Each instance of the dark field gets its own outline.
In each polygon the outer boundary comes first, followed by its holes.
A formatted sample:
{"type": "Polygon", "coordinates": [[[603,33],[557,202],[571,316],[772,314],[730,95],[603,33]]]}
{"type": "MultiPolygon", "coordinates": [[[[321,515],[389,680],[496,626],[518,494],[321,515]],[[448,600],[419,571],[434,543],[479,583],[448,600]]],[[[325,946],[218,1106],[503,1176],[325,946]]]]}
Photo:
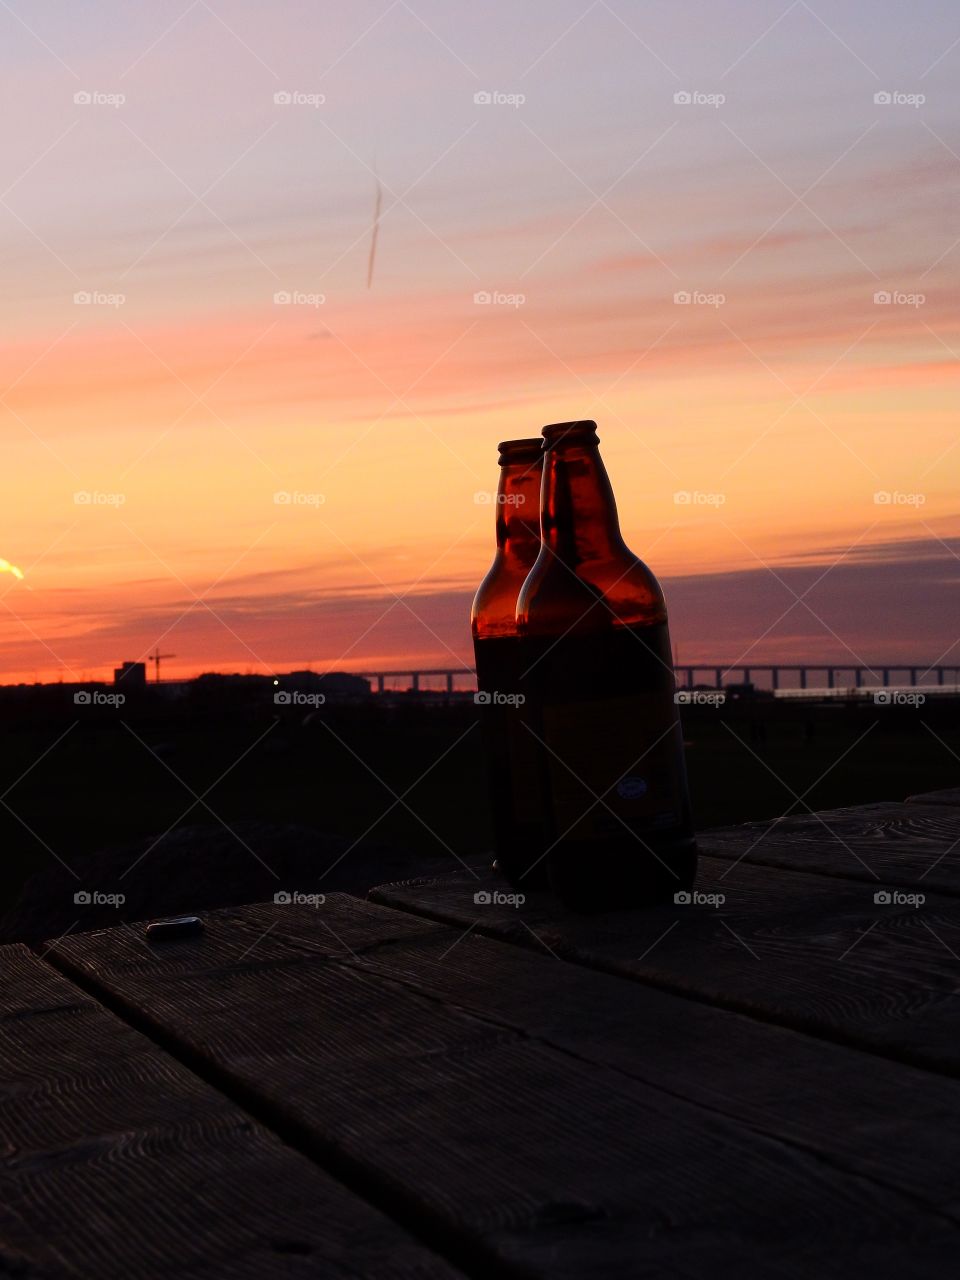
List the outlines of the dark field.
{"type": "MultiPolygon", "coordinates": [[[[443,706],[401,700],[396,706],[328,706],[305,720],[301,712],[262,706],[238,709],[142,707],[118,711],[58,706],[34,723],[19,714],[0,737],[0,762],[7,787],[0,810],[3,856],[0,902],[4,937],[52,937],[66,928],[85,929],[132,918],[268,898],[279,890],[364,892],[377,882],[447,867],[485,855],[490,842],[480,738],[472,702],[443,706]],[[73,894],[80,889],[125,893],[124,907],[74,908],[73,894]],[[10,914],[28,878],[37,873],[23,904],[10,914]]],[[[960,703],[929,701],[921,708],[745,703],[683,710],[690,779],[697,823],[701,829],[794,812],[890,799],[960,783],[960,703]]]]}

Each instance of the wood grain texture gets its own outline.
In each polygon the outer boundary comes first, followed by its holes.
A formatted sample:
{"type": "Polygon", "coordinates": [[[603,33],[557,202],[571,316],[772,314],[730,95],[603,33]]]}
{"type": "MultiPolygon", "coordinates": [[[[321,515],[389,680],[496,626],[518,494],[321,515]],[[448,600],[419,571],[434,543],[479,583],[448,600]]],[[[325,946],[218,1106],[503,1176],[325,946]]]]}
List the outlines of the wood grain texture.
{"type": "Polygon", "coordinates": [[[387,1219],[253,1121],[250,1117],[23,947],[0,947],[0,1275],[78,1280],[176,1277],[233,1278],[394,1276],[406,1280],[453,1280],[454,1272],[387,1219]]]}
{"type": "Polygon", "coordinates": [[[734,1119],[759,1132],[813,1152],[826,1161],[895,1188],[960,1221],[960,1083],[716,1007],[580,966],[562,963],[541,947],[515,948],[509,960],[502,954],[507,945],[473,931],[451,945],[449,934],[427,933],[397,949],[388,948],[360,957],[361,966],[498,1025],[505,1025],[589,1061],[594,1061],[734,1119]],[[555,989],[563,999],[545,999],[555,989]],[[557,978],[557,964],[563,964],[562,981],[557,978]]]}
{"type": "Polygon", "coordinates": [[[702,853],[714,856],[875,883],[877,887],[910,886],[956,895],[960,894],[960,810],[945,805],[880,803],[747,824],[704,832],[698,839],[702,853]]]}
{"type": "Polygon", "coordinates": [[[906,803],[912,804],[960,806],[960,787],[927,792],[908,797],[906,803]]]}
{"type": "MultiPolygon", "coordinates": [[[[723,905],[664,906],[648,910],[587,917],[564,913],[548,895],[532,895],[523,908],[475,904],[476,882],[462,873],[374,889],[373,899],[528,946],[539,945],[563,957],[732,1008],[843,1043],[954,1075],[960,1074],[960,904],[952,897],[927,894],[923,906],[875,903],[876,884],[777,869],[748,863],[702,858],[697,892],[724,896],[723,905]]],[[[482,888],[501,888],[490,879],[482,888]]]]}
{"type": "MultiPolygon", "coordinates": [[[[213,913],[202,938],[173,943],[153,957],[130,929],[64,939],[60,962],[151,1023],[185,1054],[201,1054],[238,1089],[254,1093],[283,1126],[296,1125],[317,1150],[346,1158],[386,1195],[514,1275],[553,1277],[823,1277],[937,1275],[952,1263],[960,1240],[951,1199],[936,1203],[872,1175],[883,1142],[862,1136],[862,1171],[845,1168],[801,1140],[699,1097],[693,1099],[615,1058],[608,1044],[629,1016],[634,1033],[621,1050],[632,1061],[645,1033],[648,1053],[657,1052],[654,1025],[631,1021],[641,995],[672,1007],[679,1028],[686,1012],[723,1018],[730,1032],[744,1020],[507,946],[333,894],[318,909],[266,906],[213,913]],[[595,991],[582,984],[605,984],[605,1022],[594,1020],[595,991]],[[527,972],[521,997],[513,980],[518,965],[527,972]],[[471,974],[485,971],[483,996],[471,974]],[[579,1033],[563,1038],[567,1017],[579,1033]]],[[[919,1075],[903,1068],[903,1088],[919,1075]]],[[[943,1104],[942,1094],[931,1106],[931,1121],[943,1104]]]]}

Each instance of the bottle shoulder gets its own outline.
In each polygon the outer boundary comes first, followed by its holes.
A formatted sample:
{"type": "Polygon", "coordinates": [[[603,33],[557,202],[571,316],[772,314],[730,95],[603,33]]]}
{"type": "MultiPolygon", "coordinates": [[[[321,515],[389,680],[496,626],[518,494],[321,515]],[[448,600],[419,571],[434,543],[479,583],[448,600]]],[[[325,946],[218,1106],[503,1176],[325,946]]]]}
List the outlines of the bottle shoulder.
{"type": "Polygon", "coordinates": [[[626,548],[607,557],[584,561],[573,567],[565,563],[545,546],[525,581],[517,602],[517,617],[520,629],[530,634],[560,630],[580,631],[601,630],[620,625],[651,625],[667,621],[667,614],[662,589],[654,574],[645,563],[626,548]]]}
{"type": "Polygon", "coordinates": [[[533,556],[525,562],[499,549],[490,567],[480,584],[474,597],[470,615],[471,629],[474,639],[516,634],[516,607],[518,595],[533,562],[533,556]]]}

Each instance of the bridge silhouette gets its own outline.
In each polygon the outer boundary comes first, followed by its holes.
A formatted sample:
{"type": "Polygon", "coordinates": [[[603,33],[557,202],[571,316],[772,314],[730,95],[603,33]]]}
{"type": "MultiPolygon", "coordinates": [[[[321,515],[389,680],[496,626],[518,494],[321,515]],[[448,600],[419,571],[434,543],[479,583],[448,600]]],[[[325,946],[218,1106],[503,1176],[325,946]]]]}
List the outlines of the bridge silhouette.
{"type": "MultiPolygon", "coordinates": [[[[885,662],[874,665],[801,663],[797,664],[680,664],[673,667],[678,688],[692,689],[699,684],[716,689],[755,684],[755,678],[765,678],[765,683],[757,686],[777,692],[828,690],[836,691],[910,687],[945,688],[960,684],[960,665],[926,664],[893,664],[885,662]]],[[[464,666],[459,668],[402,669],[353,673],[369,681],[374,692],[379,693],[402,691],[387,683],[406,679],[411,692],[444,692],[448,694],[472,692],[476,686],[475,668],[464,666]],[[442,681],[441,689],[432,689],[422,682],[435,680],[442,681]],[[461,683],[470,680],[469,688],[461,683]]]]}

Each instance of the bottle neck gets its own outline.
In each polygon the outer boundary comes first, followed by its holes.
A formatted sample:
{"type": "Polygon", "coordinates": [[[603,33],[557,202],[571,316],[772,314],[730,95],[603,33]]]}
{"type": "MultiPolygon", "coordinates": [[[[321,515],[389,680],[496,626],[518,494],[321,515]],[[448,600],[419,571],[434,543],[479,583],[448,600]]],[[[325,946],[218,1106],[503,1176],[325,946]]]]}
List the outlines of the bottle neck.
{"type": "Polygon", "coordinates": [[[535,556],[540,544],[540,529],[539,516],[542,462],[539,456],[535,460],[509,462],[502,465],[497,493],[496,538],[498,551],[504,555],[530,559],[535,556]]]}
{"type": "Polygon", "coordinates": [[[570,568],[589,561],[605,560],[628,553],[621,535],[613,491],[596,443],[561,441],[545,452],[541,504],[542,543],[570,568]]]}

